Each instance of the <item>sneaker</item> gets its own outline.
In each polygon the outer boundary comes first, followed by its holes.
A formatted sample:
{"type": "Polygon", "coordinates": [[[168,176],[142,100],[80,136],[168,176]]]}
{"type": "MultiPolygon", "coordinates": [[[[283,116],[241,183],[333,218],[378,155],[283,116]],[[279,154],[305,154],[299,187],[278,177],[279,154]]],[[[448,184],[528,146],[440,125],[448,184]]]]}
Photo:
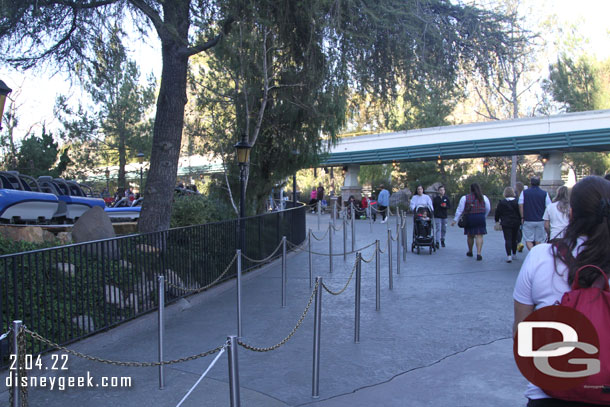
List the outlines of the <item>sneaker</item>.
{"type": "Polygon", "coordinates": [[[517,248],[518,252],[522,252],[524,247],[525,246],[521,243],[518,243],[517,248]]]}
{"type": "Polygon", "coordinates": [[[512,256],[508,255],[507,258],[506,262],[509,263],[513,262],[512,261],[512,256]]]}
{"type": "Polygon", "coordinates": [[[383,224],[387,222],[387,219],[385,219],[380,222],[382,224],[383,224]]]}
{"type": "Polygon", "coordinates": [[[437,241],[435,245],[437,250],[438,248],[439,250],[439,246],[440,247],[438,242],[437,241]]]}
{"type": "Polygon", "coordinates": [[[481,255],[477,255],[477,256],[476,260],[479,261],[483,260],[482,259],[482,256],[481,255]]]}
{"type": "Polygon", "coordinates": [[[443,240],[441,240],[441,246],[443,247],[447,247],[445,245],[445,241],[443,240]]]}
{"type": "Polygon", "coordinates": [[[471,257],[473,257],[473,253],[472,252],[468,252],[467,251],[466,256],[471,257]]]}

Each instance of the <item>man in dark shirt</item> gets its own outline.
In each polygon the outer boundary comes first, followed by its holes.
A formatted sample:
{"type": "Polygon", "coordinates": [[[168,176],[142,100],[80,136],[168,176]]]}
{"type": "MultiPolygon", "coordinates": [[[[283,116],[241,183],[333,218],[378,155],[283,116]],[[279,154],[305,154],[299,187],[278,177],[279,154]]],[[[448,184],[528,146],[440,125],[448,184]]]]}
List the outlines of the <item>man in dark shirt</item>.
{"type": "Polygon", "coordinates": [[[451,207],[449,198],[445,194],[445,187],[441,185],[438,189],[438,194],[433,200],[433,205],[435,229],[435,236],[436,248],[439,248],[439,242],[442,247],[445,247],[445,239],[447,224],[447,210],[451,207]]]}

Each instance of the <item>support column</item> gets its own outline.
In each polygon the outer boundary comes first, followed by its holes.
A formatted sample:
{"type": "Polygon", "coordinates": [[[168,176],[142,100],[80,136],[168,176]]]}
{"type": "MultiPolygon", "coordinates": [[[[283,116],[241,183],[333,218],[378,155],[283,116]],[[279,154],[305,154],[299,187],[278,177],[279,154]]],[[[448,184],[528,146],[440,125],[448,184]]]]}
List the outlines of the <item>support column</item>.
{"type": "Polygon", "coordinates": [[[561,168],[563,160],[563,153],[559,151],[550,152],[548,160],[544,166],[543,175],[541,181],[541,188],[549,193],[552,198],[555,194],[557,189],[564,184],[561,177],[561,168]]]}
{"type": "Polygon", "coordinates": [[[344,184],[341,189],[341,195],[344,202],[345,202],[349,199],[350,195],[353,195],[355,199],[360,200],[362,197],[362,188],[358,181],[358,177],[360,165],[356,164],[351,164],[347,166],[347,171],[345,177],[344,184]]]}

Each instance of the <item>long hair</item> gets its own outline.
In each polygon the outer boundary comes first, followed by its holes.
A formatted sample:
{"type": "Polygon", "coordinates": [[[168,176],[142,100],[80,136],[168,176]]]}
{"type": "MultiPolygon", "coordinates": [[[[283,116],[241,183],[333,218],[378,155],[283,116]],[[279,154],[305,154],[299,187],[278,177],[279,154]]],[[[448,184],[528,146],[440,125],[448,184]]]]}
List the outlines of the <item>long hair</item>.
{"type": "Polygon", "coordinates": [[[472,183],[470,187],[470,192],[474,195],[475,199],[479,201],[480,203],[484,203],[484,200],[483,195],[481,191],[481,189],[478,183],[472,183]]]}
{"type": "Polygon", "coordinates": [[[553,202],[558,202],[557,206],[560,212],[569,217],[569,192],[567,186],[562,186],[558,188],[555,198],[553,202]]]}
{"type": "MultiPolygon", "coordinates": [[[[576,271],[581,267],[587,265],[594,265],[600,267],[606,274],[610,269],[610,252],[607,248],[610,244],[610,183],[599,176],[588,176],[574,186],[570,199],[570,206],[572,210],[572,216],[566,229],[564,237],[552,243],[552,250],[554,258],[561,260],[568,268],[568,284],[572,284],[574,280],[576,271]],[[581,237],[586,238],[575,258],[572,254],[581,237]]],[[[590,287],[600,275],[591,268],[585,268],[579,274],[579,284],[583,287],[590,287]]]]}

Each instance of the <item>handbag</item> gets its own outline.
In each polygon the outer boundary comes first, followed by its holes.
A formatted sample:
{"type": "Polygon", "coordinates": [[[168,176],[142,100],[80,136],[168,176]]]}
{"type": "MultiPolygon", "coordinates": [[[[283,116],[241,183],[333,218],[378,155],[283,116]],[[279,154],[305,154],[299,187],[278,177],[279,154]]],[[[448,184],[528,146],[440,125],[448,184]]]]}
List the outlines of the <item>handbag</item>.
{"type": "Polygon", "coordinates": [[[494,224],[494,230],[497,231],[502,231],[502,227],[500,223],[498,222],[494,224]]]}
{"type": "MultiPolygon", "coordinates": [[[[461,215],[458,221],[457,225],[461,228],[466,228],[467,226],[467,224],[466,215],[471,212],[470,211],[472,207],[472,204],[470,204],[470,206],[466,209],[464,211],[461,215]]],[[[466,200],[467,202],[467,197],[466,200]]]]}

